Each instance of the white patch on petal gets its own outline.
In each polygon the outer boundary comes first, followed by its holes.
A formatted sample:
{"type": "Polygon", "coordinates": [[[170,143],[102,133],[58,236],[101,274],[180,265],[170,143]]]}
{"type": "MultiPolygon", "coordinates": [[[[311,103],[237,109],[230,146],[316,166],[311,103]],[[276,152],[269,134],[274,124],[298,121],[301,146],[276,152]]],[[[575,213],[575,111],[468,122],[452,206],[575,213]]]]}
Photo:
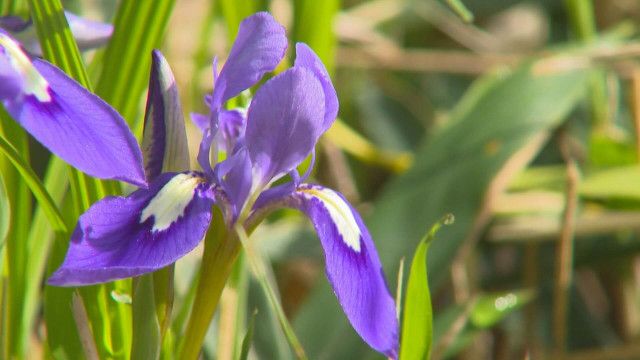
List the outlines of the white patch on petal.
{"type": "Polygon", "coordinates": [[[40,102],[48,102],[52,100],[48,90],[49,89],[49,85],[45,78],[41,75],[33,65],[29,58],[15,41],[3,33],[0,33],[0,46],[5,49],[8,55],[8,58],[15,70],[21,74],[25,84],[24,93],[35,96],[40,102]]]}
{"type": "Polygon", "coordinates": [[[154,217],[154,224],[152,228],[153,231],[160,231],[165,230],[171,226],[175,221],[183,215],[186,208],[193,198],[195,193],[195,188],[203,181],[200,177],[189,174],[178,174],[169,181],[163,187],[151,200],[142,212],[140,219],[140,223],[144,222],[152,216],[154,217]]]}
{"type": "Polygon", "coordinates": [[[309,197],[313,197],[321,201],[327,210],[332,221],[335,225],[344,243],[356,252],[360,252],[361,248],[360,240],[361,234],[360,229],[349,206],[337,193],[330,189],[326,188],[316,188],[312,187],[299,190],[309,197]]]}

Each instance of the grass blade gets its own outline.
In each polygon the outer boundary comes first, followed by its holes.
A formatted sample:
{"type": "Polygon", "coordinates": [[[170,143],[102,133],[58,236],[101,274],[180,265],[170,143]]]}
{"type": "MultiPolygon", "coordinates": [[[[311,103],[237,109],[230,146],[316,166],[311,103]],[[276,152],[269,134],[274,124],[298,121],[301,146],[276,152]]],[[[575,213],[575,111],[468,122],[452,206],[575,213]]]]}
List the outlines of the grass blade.
{"type": "Polygon", "coordinates": [[[427,252],[430,244],[439,228],[443,225],[447,225],[453,223],[453,215],[448,214],[435,224],[431,228],[420,242],[414,254],[409,275],[407,290],[403,312],[402,337],[400,348],[400,360],[421,359],[428,359],[430,356],[433,333],[433,318],[427,273],[427,252]]]}
{"type": "Polygon", "coordinates": [[[242,342],[241,352],[238,360],[247,360],[249,353],[253,336],[255,325],[255,319],[257,314],[257,310],[254,310],[248,325],[246,334],[242,342]]]}
{"type": "Polygon", "coordinates": [[[150,54],[153,48],[159,47],[176,0],[158,0],[156,1],[123,1],[119,7],[114,20],[114,32],[111,40],[104,54],[102,72],[96,87],[96,93],[115,108],[128,122],[135,129],[134,134],[139,135],[142,129],[141,123],[138,119],[140,98],[147,84],[151,60],[150,54]]]}
{"type": "Polygon", "coordinates": [[[298,359],[308,359],[302,346],[286,316],[274,289],[274,283],[273,276],[268,272],[267,268],[259,254],[253,247],[244,228],[236,223],[235,230],[245,250],[251,268],[255,276],[266,295],[272,307],[275,311],[285,334],[298,359]]]}
{"type": "Polygon", "coordinates": [[[56,231],[65,232],[67,231],[66,227],[59,209],[42,183],[28,163],[23,159],[15,148],[2,136],[0,136],[0,152],[6,156],[20,173],[23,178],[33,193],[36,199],[42,207],[51,225],[56,231]]]}

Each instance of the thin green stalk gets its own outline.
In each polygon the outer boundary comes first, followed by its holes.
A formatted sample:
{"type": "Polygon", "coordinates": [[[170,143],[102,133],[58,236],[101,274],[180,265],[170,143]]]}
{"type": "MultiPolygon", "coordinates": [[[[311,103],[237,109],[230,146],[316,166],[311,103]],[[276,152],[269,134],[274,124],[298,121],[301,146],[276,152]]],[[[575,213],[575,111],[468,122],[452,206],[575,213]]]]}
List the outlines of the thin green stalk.
{"type": "MultiPolygon", "coordinates": [[[[52,198],[29,165],[22,157],[17,149],[16,149],[0,135],[0,153],[4,154],[13,164],[20,173],[25,183],[31,190],[36,198],[43,207],[52,226],[57,231],[65,232],[66,228],[60,212],[52,198]]],[[[31,199],[24,199],[20,197],[15,200],[22,200],[29,203],[31,199]]],[[[27,236],[26,233],[22,239],[23,243],[27,236]]],[[[26,216],[30,219],[30,214],[26,216]]]]}
{"type": "MultiPolygon", "coordinates": [[[[565,3],[570,23],[576,38],[582,42],[592,42],[597,36],[597,30],[592,0],[565,0],[565,3]]],[[[606,122],[609,112],[609,104],[607,98],[606,75],[601,71],[595,70],[589,82],[590,100],[590,106],[594,122],[601,125],[606,122]]]]}
{"type": "Polygon", "coordinates": [[[228,232],[222,214],[219,209],[215,208],[211,227],[205,238],[205,246],[196,295],[185,333],[181,341],[179,358],[183,360],[197,359],[205,336],[218,304],[223,289],[232,269],[234,263],[240,251],[240,243],[233,232],[228,232]]]}
{"type": "Polygon", "coordinates": [[[240,224],[236,224],[234,229],[247,254],[248,260],[254,275],[265,293],[270,304],[277,316],[281,326],[288,340],[298,359],[307,359],[304,349],[287,318],[281,305],[278,297],[274,288],[275,281],[271,273],[269,272],[260,255],[251,244],[246,231],[240,224]]]}

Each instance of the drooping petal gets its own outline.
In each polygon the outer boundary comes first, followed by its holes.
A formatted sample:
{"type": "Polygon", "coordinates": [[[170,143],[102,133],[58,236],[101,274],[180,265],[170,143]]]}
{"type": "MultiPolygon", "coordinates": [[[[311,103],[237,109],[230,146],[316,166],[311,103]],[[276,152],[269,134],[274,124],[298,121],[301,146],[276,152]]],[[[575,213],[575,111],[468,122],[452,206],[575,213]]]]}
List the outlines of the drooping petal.
{"type": "Polygon", "coordinates": [[[323,132],[327,130],[335,120],[337,116],[339,105],[337,95],[325,66],[320,59],[309,46],[303,43],[296,43],[296,57],[294,66],[306,68],[310,70],[317,76],[321,83],[324,91],[325,101],[325,110],[324,121],[322,126],[323,132]]]}
{"type": "Polygon", "coordinates": [[[152,63],[145,117],[144,133],[142,147],[144,154],[146,176],[150,181],[163,172],[176,172],[188,170],[190,166],[188,145],[183,115],[175,80],[168,63],[158,50],[154,50],[152,54],[152,63]]]}
{"type": "Polygon", "coordinates": [[[93,176],[100,178],[122,180],[142,187],[146,186],[141,151],[132,133],[120,115],[112,108],[98,97],[91,93],[54,66],[42,60],[36,59],[32,62],[15,41],[0,31],[0,65],[10,64],[0,70],[0,100],[10,115],[33,136],[51,151],[75,167],[93,176]]]}
{"type": "Polygon", "coordinates": [[[113,30],[113,25],[97,21],[87,19],[66,11],[65,10],[65,15],[69,24],[73,36],[81,50],[84,50],[96,48],[106,44],[112,36],[113,30]]]}
{"type": "Polygon", "coordinates": [[[71,239],[71,243],[64,262],[48,281],[50,285],[67,286],[86,285],[105,282],[139,275],[159,269],[174,262],[192,250],[204,236],[211,220],[211,208],[214,203],[212,189],[200,174],[193,173],[165,173],[158,177],[149,188],[136,191],[127,197],[108,197],[94,204],[80,219],[71,239]]]}
{"type": "Polygon", "coordinates": [[[213,112],[220,108],[223,103],[258,82],[264,74],[274,70],[285,54],[287,46],[287,41],[284,27],[277,22],[271,15],[265,12],[260,12],[245,19],[241,22],[237,36],[226,62],[215,80],[213,95],[211,103],[213,112]]]}
{"type": "Polygon", "coordinates": [[[321,83],[311,71],[301,67],[294,67],[268,81],[256,93],[248,112],[245,138],[248,151],[254,167],[255,176],[261,185],[265,185],[275,177],[287,173],[304,160],[314,147],[323,130],[325,101],[321,83]]]}
{"type": "Polygon", "coordinates": [[[300,186],[287,202],[288,205],[304,212],[313,223],[325,253],[326,273],[341,306],[355,330],[372,348],[390,357],[396,357],[398,344],[398,326],[394,301],[390,294],[385,281],[381,265],[374,244],[368,231],[359,215],[341,195],[332,190],[320,186],[304,184],[300,186]]]}

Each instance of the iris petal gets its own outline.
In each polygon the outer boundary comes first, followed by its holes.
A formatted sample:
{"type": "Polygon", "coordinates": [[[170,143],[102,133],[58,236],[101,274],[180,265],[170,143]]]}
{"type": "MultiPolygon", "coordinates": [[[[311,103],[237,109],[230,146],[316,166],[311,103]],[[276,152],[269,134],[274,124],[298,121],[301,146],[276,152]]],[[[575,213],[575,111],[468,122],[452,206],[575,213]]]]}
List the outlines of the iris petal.
{"type": "Polygon", "coordinates": [[[165,173],[158,177],[149,188],[136,191],[126,197],[108,197],[94,204],[80,219],[71,239],[71,243],[64,262],[48,281],[50,285],[66,286],[87,285],[135,276],[154,271],[173,263],[196,247],[207,231],[211,218],[211,208],[214,202],[211,188],[200,175],[193,173],[165,173]]]}
{"type": "Polygon", "coordinates": [[[0,31],[0,65],[9,64],[8,68],[4,68],[0,72],[0,80],[10,80],[6,83],[11,85],[0,84],[0,100],[10,115],[33,136],[51,151],[75,167],[94,177],[126,181],[139,186],[146,186],[141,151],[132,133],[120,115],[106,103],[83,87],[54,66],[39,59],[31,60],[10,37],[0,31]]]}
{"type": "Polygon", "coordinates": [[[145,123],[142,147],[144,152],[145,170],[148,179],[153,179],[163,172],[180,171],[188,170],[190,165],[188,145],[183,115],[176,83],[171,70],[166,60],[158,50],[154,50],[152,54],[152,64],[148,95],[145,116],[145,123]]]}
{"type": "Polygon", "coordinates": [[[285,54],[287,46],[285,30],[271,15],[265,12],[261,12],[247,18],[241,22],[236,39],[233,45],[226,62],[216,79],[211,104],[212,110],[216,111],[227,100],[237,95],[244,90],[250,87],[259,81],[265,73],[273,71],[285,54]]]}
{"type": "Polygon", "coordinates": [[[307,68],[313,72],[321,82],[325,98],[325,111],[324,120],[322,126],[322,132],[326,131],[333,123],[337,116],[339,105],[337,95],[327,71],[321,60],[313,51],[309,46],[303,43],[296,43],[296,57],[294,66],[307,68]]]}
{"type": "Polygon", "coordinates": [[[323,88],[320,82],[312,72],[302,67],[294,67],[273,78],[264,84],[256,93],[248,111],[246,130],[246,144],[254,169],[254,174],[258,183],[264,185],[273,179],[290,171],[303,161],[312,150],[323,131],[323,124],[325,104],[323,88]]]}
{"type": "Polygon", "coordinates": [[[398,324],[396,316],[394,301],[389,292],[383,274],[381,264],[371,237],[360,216],[341,195],[330,189],[315,185],[303,184],[286,201],[287,205],[299,209],[310,218],[320,239],[325,255],[326,273],[341,306],[355,330],[372,348],[390,357],[396,357],[398,342],[398,324]]]}

